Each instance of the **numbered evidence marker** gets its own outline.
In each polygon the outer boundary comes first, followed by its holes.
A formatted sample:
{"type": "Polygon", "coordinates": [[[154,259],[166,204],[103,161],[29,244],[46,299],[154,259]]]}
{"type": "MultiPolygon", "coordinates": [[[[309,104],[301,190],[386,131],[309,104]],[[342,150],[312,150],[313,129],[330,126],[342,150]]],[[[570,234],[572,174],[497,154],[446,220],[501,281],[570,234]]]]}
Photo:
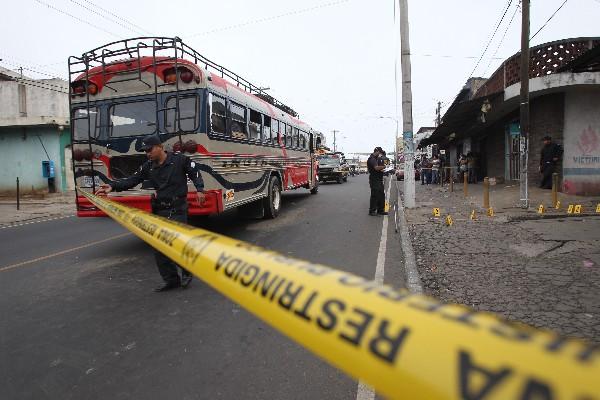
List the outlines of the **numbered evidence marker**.
{"type": "Polygon", "coordinates": [[[385,202],[384,209],[385,212],[389,212],[390,207],[389,202],[385,202]]]}
{"type": "Polygon", "coordinates": [[[538,209],[537,213],[540,214],[544,214],[545,210],[545,208],[543,204],[540,204],[538,208],[538,209]]]}
{"type": "Polygon", "coordinates": [[[559,210],[561,205],[561,202],[559,201],[557,201],[555,207],[555,209],[559,210]]]}
{"type": "Polygon", "coordinates": [[[492,207],[491,207],[487,209],[487,216],[492,217],[494,216],[494,211],[492,207]]]}
{"type": "Polygon", "coordinates": [[[474,209],[471,211],[470,218],[472,220],[476,220],[476,213],[474,209]]]}
{"type": "Polygon", "coordinates": [[[433,208],[433,216],[438,217],[440,217],[441,214],[440,209],[441,208],[433,208]]]}
{"type": "Polygon", "coordinates": [[[596,213],[600,213],[600,203],[598,203],[596,207],[596,213]]]}
{"type": "Polygon", "coordinates": [[[453,220],[451,216],[449,215],[447,215],[445,221],[447,226],[452,226],[453,224],[453,220]]]}
{"type": "Polygon", "coordinates": [[[574,209],[574,205],[573,204],[569,204],[567,210],[567,214],[572,214],[574,209]]]}
{"type": "Polygon", "coordinates": [[[582,205],[575,205],[573,212],[575,214],[580,214],[582,210],[582,205]]]}

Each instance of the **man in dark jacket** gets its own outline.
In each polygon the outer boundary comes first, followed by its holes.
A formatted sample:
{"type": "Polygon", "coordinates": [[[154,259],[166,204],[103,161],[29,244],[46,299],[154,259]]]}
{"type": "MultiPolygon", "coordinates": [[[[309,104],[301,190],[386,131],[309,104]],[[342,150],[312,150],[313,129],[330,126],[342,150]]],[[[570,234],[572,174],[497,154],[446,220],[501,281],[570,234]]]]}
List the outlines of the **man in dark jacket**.
{"type": "Polygon", "coordinates": [[[371,191],[370,199],[369,214],[370,216],[385,215],[389,214],[385,210],[385,199],[383,179],[384,175],[383,171],[385,168],[384,162],[382,156],[385,153],[381,147],[376,147],[367,162],[367,166],[369,174],[369,183],[371,191]]]}
{"type": "MultiPolygon", "coordinates": [[[[160,137],[156,135],[150,135],[142,140],[142,149],[146,152],[148,160],[130,177],[114,181],[107,185],[102,185],[95,194],[107,194],[113,191],[123,191],[134,187],[146,180],[150,181],[156,191],[156,195],[152,196],[152,210],[154,214],[183,223],[187,223],[187,195],[188,191],[187,178],[189,178],[196,188],[199,202],[203,204],[205,200],[203,181],[197,164],[181,153],[167,153],[164,149],[160,137]]],[[[187,287],[192,279],[191,273],[179,266],[160,252],[155,250],[155,257],[159,272],[165,283],[154,290],[160,292],[179,287],[187,287]],[[181,279],[178,273],[178,267],[181,268],[181,279]]]]}
{"type": "Polygon", "coordinates": [[[548,189],[552,189],[552,176],[556,169],[556,167],[562,155],[562,146],[552,142],[552,138],[546,135],[543,139],[544,145],[541,150],[539,171],[542,175],[540,186],[540,188],[548,189]]]}

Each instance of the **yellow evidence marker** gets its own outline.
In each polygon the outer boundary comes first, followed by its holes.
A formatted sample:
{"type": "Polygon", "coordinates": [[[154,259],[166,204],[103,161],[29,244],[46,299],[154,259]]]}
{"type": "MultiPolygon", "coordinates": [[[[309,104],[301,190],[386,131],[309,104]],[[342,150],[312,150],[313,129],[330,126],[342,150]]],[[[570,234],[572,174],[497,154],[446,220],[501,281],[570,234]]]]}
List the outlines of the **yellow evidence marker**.
{"type": "Polygon", "coordinates": [[[476,220],[476,213],[474,209],[471,211],[470,218],[472,220],[476,220]]]}
{"type": "Polygon", "coordinates": [[[580,214],[582,211],[582,205],[575,205],[573,212],[575,214],[580,214]]]}
{"type": "Polygon", "coordinates": [[[567,214],[572,214],[574,209],[574,205],[573,204],[569,204],[567,210],[567,214]]]}
{"type": "Polygon", "coordinates": [[[453,224],[453,220],[451,216],[449,215],[447,215],[445,221],[447,226],[452,226],[453,224]]]}
{"type": "Polygon", "coordinates": [[[545,208],[543,204],[540,204],[538,208],[538,209],[537,213],[540,214],[544,214],[545,210],[545,208]]]}
{"type": "Polygon", "coordinates": [[[389,207],[389,202],[385,202],[384,209],[385,212],[389,212],[389,211],[390,205],[389,207]]]}
{"type": "Polygon", "coordinates": [[[433,216],[438,217],[440,217],[441,213],[440,212],[440,208],[433,208],[433,216]]]}
{"type": "Polygon", "coordinates": [[[487,216],[492,217],[494,216],[494,211],[492,207],[491,207],[487,209],[487,216]]]}
{"type": "Polygon", "coordinates": [[[596,213],[600,213],[600,203],[598,203],[596,207],[596,213]]]}
{"type": "Polygon", "coordinates": [[[559,201],[557,201],[555,207],[555,209],[559,210],[561,205],[561,202],[559,201]]]}

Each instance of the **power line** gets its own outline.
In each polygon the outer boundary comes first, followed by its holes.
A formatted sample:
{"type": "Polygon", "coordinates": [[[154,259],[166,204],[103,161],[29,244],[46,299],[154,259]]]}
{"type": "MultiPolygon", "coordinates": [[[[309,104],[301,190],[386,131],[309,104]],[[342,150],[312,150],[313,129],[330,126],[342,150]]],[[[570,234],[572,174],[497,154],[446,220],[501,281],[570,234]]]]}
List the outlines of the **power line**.
{"type": "Polygon", "coordinates": [[[475,66],[471,72],[467,80],[470,79],[480,63],[488,49],[496,34],[508,11],[513,0],[508,0],[508,4],[503,13],[493,33],[485,47],[485,48],[475,66]]]}
{"type": "Polygon", "coordinates": [[[521,0],[518,1],[520,2],[516,5],[515,10],[506,28],[500,41],[497,46],[495,51],[484,71],[481,75],[485,75],[498,51],[500,48],[513,21],[520,7],[521,1],[521,0]]]}
{"type": "Polygon", "coordinates": [[[113,33],[101,27],[90,22],[80,18],[60,9],[40,0],[33,0],[36,2],[60,13],[70,17],[78,21],[88,25],[104,32],[112,36],[120,39],[122,37],[120,37],[113,33]]]}
{"type": "Polygon", "coordinates": [[[125,23],[129,25],[146,34],[151,35],[151,32],[147,30],[116,14],[100,6],[89,0],[82,0],[85,2],[108,14],[125,23]]]}
{"type": "Polygon", "coordinates": [[[24,70],[47,76],[53,78],[57,78],[61,77],[56,74],[51,74],[23,66],[24,64],[8,61],[4,59],[3,60],[2,62],[6,64],[11,65],[14,67],[22,68],[24,70]]]}
{"type": "Polygon", "coordinates": [[[214,33],[238,28],[246,26],[269,21],[285,17],[304,13],[312,11],[318,9],[329,7],[342,4],[351,0],[340,0],[333,2],[327,3],[307,8],[294,10],[281,14],[262,18],[223,27],[217,28],[211,30],[190,35],[186,35],[186,37],[190,38],[214,33]]]}
{"type": "Polygon", "coordinates": [[[12,63],[19,63],[18,67],[19,66],[24,65],[32,66],[39,69],[41,71],[46,71],[44,73],[37,71],[32,71],[42,74],[50,76],[51,75],[46,73],[54,73],[53,77],[54,76],[59,76],[60,72],[54,68],[47,68],[51,65],[65,64],[65,62],[61,62],[50,64],[42,65],[44,64],[38,64],[29,60],[24,59],[10,55],[6,53],[0,53],[0,57],[6,61],[9,65],[11,63],[5,60],[7,59],[12,60],[12,63]]]}
{"type": "MultiPolygon", "coordinates": [[[[455,58],[472,59],[476,59],[480,56],[470,56],[450,55],[430,54],[416,54],[412,53],[409,55],[413,56],[422,57],[429,57],[450,58],[455,58]]],[[[505,57],[495,57],[495,54],[494,57],[489,58],[492,59],[505,59],[505,57]]]]}
{"type": "Polygon", "coordinates": [[[548,19],[538,30],[534,35],[530,37],[530,41],[531,40],[539,33],[543,30],[548,23],[558,12],[566,3],[569,0],[564,0],[563,2],[554,12],[548,19]]]}
{"type": "Polygon", "coordinates": [[[94,14],[99,16],[104,19],[122,27],[137,34],[144,35],[144,33],[135,29],[132,29],[131,27],[124,24],[109,17],[108,17],[102,13],[95,10],[75,0],[69,0],[69,1],[86,10],[94,14]]]}
{"type": "MultiPolygon", "coordinates": [[[[50,88],[51,87],[37,85],[19,78],[13,78],[14,81],[20,84],[27,85],[25,86],[35,87],[60,93],[69,94],[68,92],[56,89],[50,88]]],[[[38,81],[33,81],[36,82],[38,81]]],[[[56,85],[51,85],[54,86],[56,85]]]]}

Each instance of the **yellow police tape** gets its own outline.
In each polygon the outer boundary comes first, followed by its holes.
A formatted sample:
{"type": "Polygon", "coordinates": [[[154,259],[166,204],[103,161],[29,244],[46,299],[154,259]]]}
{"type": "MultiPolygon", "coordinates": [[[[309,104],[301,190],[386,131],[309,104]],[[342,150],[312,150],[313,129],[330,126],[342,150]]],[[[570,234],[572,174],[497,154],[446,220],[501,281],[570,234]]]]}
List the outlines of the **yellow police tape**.
{"type": "Polygon", "coordinates": [[[88,193],[81,192],[93,203],[126,228],[188,270],[221,293],[313,352],[350,375],[371,385],[376,391],[389,398],[422,399],[600,399],[600,347],[519,324],[505,322],[488,313],[481,313],[460,305],[444,304],[426,296],[410,294],[339,270],[289,257],[208,231],[171,221],[88,193]]]}

